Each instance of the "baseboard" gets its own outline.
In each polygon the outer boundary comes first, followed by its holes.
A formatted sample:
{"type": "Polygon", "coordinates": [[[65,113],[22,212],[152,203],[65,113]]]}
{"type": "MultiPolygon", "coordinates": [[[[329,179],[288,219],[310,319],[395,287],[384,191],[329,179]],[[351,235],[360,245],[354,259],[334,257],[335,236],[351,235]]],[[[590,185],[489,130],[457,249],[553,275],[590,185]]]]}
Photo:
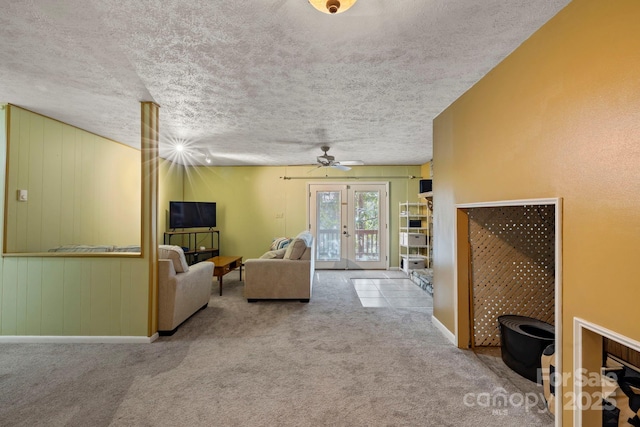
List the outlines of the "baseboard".
{"type": "Polygon", "coordinates": [[[442,333],[444,337],[448,339],[452,344],[457,345],[456,339],[455,335],[444,326],[436,317],[432,316],[432,322],[437,329],[442,333]]]}
{"type": "Polygon", "coordinates": [[[67,344],[71,343],[90,344],[104,343],[107,344],[134,344],[139,343],[141,344],[154,342],[158,337],[158,332],[150,337],[136,336],[0,336],[0,344],[7,343],[38,343],[67,344]]]}

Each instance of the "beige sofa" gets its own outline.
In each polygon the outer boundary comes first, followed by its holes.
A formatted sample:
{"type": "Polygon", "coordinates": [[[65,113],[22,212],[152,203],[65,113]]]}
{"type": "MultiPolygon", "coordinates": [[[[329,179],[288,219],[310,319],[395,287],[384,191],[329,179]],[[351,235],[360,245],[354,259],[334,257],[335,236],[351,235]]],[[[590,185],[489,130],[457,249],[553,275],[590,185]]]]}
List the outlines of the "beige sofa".
{"type": "Polygon", "coordinates": [[[253,302],[263,299],[298,299],[302,302],[309,302],[312,294],[312,289],[315,270],[315,242],[313,236],[307,232],[303,232],[293,239],[287,248],[279,251],[269,251],[259,259],[249,259],[244,262],[245,274],[244,295],[248,302],[253,302]]]}
{"type": "Polygon", "coordinates": [[[214,264],[206,260],[188,267],[182,247],[162,244],[159,248],[159,278],[159,290],[158,329],[160,335],[173,335],[183,322],[197,312],[207,306],[211,295],[214,264]]]}

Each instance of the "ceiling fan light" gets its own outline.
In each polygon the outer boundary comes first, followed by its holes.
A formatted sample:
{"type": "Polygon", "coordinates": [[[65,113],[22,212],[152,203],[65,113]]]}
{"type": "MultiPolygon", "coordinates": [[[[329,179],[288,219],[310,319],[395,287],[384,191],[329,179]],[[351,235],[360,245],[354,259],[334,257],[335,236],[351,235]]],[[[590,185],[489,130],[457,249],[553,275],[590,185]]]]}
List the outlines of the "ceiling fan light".
{"type": "Polygon", "coordinates": [[[337,13],[340,7],[340,2],[337,0],[328,0],[326,4],[326,7],[330,14],[331,13],[332,14],[337,13]]]}
{"type": "Polygon", "coordinates": [[[311,5],[316,9],[324,13],[329,14],[333,14],[345,12],[348,9],[355,4],[356,0],[308,0],[311,5]]]}

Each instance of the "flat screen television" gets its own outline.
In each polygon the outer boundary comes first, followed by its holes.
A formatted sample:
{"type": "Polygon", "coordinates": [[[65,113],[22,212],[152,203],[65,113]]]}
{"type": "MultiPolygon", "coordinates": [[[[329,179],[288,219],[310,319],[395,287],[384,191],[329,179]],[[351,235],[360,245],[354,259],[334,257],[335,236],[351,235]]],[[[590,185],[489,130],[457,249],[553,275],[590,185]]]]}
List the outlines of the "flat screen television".
{"type": "Polygon", "coordinates": [[[424,193],[431,192],[432,190],[432,180],[430,179],[421,179],[419,182],[419,186],[420,188],[419,193],[424,193]]]}
{"type": "Polygon", "coordinates": [[[169,228],[173,229],[184,228],[199,228],[203,227],[212,228],[216,227],[216,202],[189,202],[171,201],[169,212],[169,228]]]}

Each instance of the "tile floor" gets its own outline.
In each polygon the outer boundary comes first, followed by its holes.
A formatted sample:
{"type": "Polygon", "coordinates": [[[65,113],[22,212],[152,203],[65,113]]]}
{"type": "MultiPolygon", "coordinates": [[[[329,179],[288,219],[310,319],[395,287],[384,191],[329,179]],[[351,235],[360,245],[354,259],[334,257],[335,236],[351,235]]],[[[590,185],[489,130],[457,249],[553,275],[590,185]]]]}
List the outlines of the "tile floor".
{"type": "Polygon", "coordinates": [[[431,296],[407,278],[351,278],[351,282],[358,296],[363,307],[381,307],[404,308],[429,308],[433,307],[433,301],[431,296]]]}

